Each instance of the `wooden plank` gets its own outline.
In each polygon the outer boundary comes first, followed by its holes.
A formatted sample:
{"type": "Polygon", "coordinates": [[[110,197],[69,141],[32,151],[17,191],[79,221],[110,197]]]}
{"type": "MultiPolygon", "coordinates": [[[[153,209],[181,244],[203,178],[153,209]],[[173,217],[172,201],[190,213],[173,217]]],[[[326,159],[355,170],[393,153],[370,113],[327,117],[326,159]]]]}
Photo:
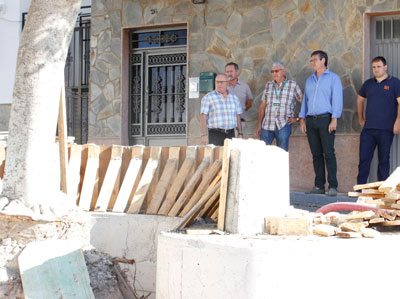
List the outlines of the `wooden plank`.
{"type": "Polygon", "coordinates": [[[346,232],[341,231],[343,232],[338,232],[336,233],[337,237],[344,238],[361,238],[362,236],[363,235],[359,232],[344,231],[346,232]]]}
{"type": "Polygon", "coordinates": [[[353,186],[353,190],[356,191],[363,189],[367,189],[376,188],[376,189],[380,187],[382,185],[383,181],[377,181],[379,182],[374,182],[365,184],[355,185],[353,186]]]}
{"type": "Polygon", "coordinates": [[[144,146],[136,146],[131,148],[131,157],[128,168],[125,175],[113,208],[112,209],[113,212],[124,212],[127,206],[128,202],[132,199],[134,195],[140,180],[141,175],[140,174],[143,167],[143,158],[144,146]]]}
{"type": "Polygon", "coordinates": [[[369,223],[372,224],[379,224],[385,222],[385,219],[380,217],[378,218],[373,218],[369,220],[369,223]]]}
{"type": "Polygon", "coordinates": [[[386,221],[381,224],[383,226],[400,226],[400,220],[396,220],[392,221],[386,221]]]}
{"type": "Polygon", "coordinates": [[[168,216],[177,216],[180,212],[182,208],[187,202],[195,191],[196,187],[201,180],[203,172],[205,172],[205,171],[209,165],[209,161],[210,161],[209,157],[205,158],[204,158],[202,163],[201,163],[181,194],[171,209],[168,214],[168,216]]]}
{"type": "Polygon", "coordinates": [[[91,143],[88,147],[88,157],[86,165],[86,168],[83,181],[82,188],[79,201],[79,207],[85,210],[89,210],[91,203],[93,195],[94,187],[99,167],[99,147],[91,143]]]}
{"type": "MultiPolygon", "coordinates": [[[[352,198],[363,196],[367,195],[366,194],[357,192],[348,192],[348,197],[354,197],[352,198]]],[[[378,198],[384,198],[385,196],[385,194],[381,193],[383,194],[367,194],[368,196],[369,197],[377,199],[378,198]]]]}
{"type": "Polygon", "coordinates": [[[337,228],[333,226],[324,224],[318,224],[313,227],[313,233],[317,235],[324,236],[332,236],[336,234],[337,228]]]}
{"type": "Polygon", "coordinates": [[[218,193],[218,197],[214,205],[210,210],[205,216],[207,216],[211,218],[214,213],[216,213],[216,219],[218,215],[219,199],[219,191],[218,193]]]}
{"type": "Polygon", "coordinates": [[[400,184],[400,167],[397,167],[395,171],[386,179],[378,189],[379,191],[384,192],[388,192],[395,191],[398,184],[400,184]]]}
{"type": "Polygon", "coordinates": [[[218,188],[220,188],[220,182],[218,182],[215,186],[202,196],[200,199],[191,209],[184,217],[180,223],[174,228],[174,230],[178,230],[183,228],[187,226],[187,224],[188,224],[196,218],[198,214],[210,198],[215,193],[218,188]]]}
{"type": "Polygon", "coordinates": [[[156,188],[161,178],[161,175],[167,162],[169,154],[169,147],[161,147],[161,155],[159,161],[159,166],[153,176],[153,179],[150,185],[149,190],[144,203],[142,206],[140,213],[145,213],[149,206],[152,200],[156,190],[156,188]]]}
{"type": "MultiPolygon", "coordinates": [[[[210,183],[216,176],[220,170],[222,166],[222,160],[216,160],[208,169],[206,173],[204,175],[202,180],[200,184],[188,202],[183,208],[183,209],[179,215],[180,217],[184,217],[194,206],[201,198],[202,196],[206,191],[208,187],[212,188],[210,185],[210,183]]],[[[220,181],[219,177],[216,181],[220,181]]]]}
{"type": "Polygon", "coordinates": [[[72,144],[70,147],[70,155],[68,169],[67,177],[68,185],[68,197],[75,202],[76,202],[78,198],[79,186],[81,177],[80,176],[81,161],[82,151],[82,145],[72,144]]]}
{"type": "Polygon", "coordinates": [[[385,193],[380,191],[376,189],[362,189],[361,192],[363,194],[369,194],[367,195],[371,194],[380,195],[383,197],[385,196],[385,193]]]}
{"type": "Polygon", "coordinates": [[[219,211],[219,204],[218,207],[213,213],[210,217],[213,221],[217,222],[218,221],[219,211]]]}
{"type": "Polygon", "coordinates": [[[66,107],[65,98],[64,85],[63,83],[60,92],[59,106],[58,125],[59,148],[60,166],[60,188],[64,193],[68,194],[68,184],[67,180],[68,166],[68,157],[67,140],[66,107]]]}
{"type": "Polygon", "coordinates": [[[98,188],[100,191],[102,186],[110,161],[111,161],[112,147],[111,145],[103,145],[99,146],[99,173],[98,188]]]}
{"type": "Polygon", "coordinates": [[[368,210],[370,211],[356,212],[353,214],[349,214],[344,217],[344,220],[348,221],[351,220],[363,220],[363,219],[372,217],[375,213],[374,211],[368,210]]]}
{"type": "Polygon", "coordinates": [[[111,151],[111,157],[105,176],[94,210],[97,211],[105,212],[109,205],[113,206],[115,202],[116,196],[115,188],[119,186],[119,179],[120,171],[122,160],[122,147],[113,145],[111,151]]]}
{"type": "Polygon", "coordinates": [[[82,251],[76,243],[70,241],[60,240],[51,240],[47,241],[33,242],[27,245],[18,257],[18,264],[25,298],[84,298],[95,298],[90,285],[89,275],[82,251]]]}
{"type": "Polygon", "coordinates": [[[180,147],[171,147],[169,150],[169,158],[164,169],[160,180],[157,185],[155,192],[148,208],[147,209],[146,213],[155,215],[159,210],[165,197],[165,196],[177,174],[179,162],[179,155],[180,147]]]}
{"type": "Polygon", "coordinates": [[[379,232],[371,228],[367,228],[363,230],[362,235],[363,237],[368,238],[373,238],[379,236],[380,234],[379,232]]]}
{"type": "MultiPolygon", "coordinates": [[[[216,200],[218,199],[220,194],[220,190],[214,194],[206,204],[204,208],[199,215],[199,217],[203,217],[203,216],[208,214],[209,213],[211,208],[215,205],[216,200]]],[[[207,189],[206,192],[218,183],[221,179],[222,172],[221,170],[207,189]]]]}
{"type": "Polygon", "coordinates": [[[222,166],[221,188],[219,204],[218,213],[218,224],[217,226],[219,230],[224,231],[225,227],[225,214],[226,210],[227,190],[228,184],[229,166],[231,141],[229,139],[225,139],[224,144],[224,148],[222,166]]]}
{"type": "Polygon", "coordinates": [[[385,195],[385,200],[386,198],[388,199],[392,199],[396,200],[400,199],[400,192],[398,191],[393,191],[391,192],[387,192],[385,195]]]}
{"type": "Polygon", "coordinates": [[[150,185],[157,170],[158,169],[161,155],[161,147],[152,147],[150,153],[150,157],[148,161],[142,177],[141,178],[137,189],[134,195],[131,203],[128,210],[128,213],[139,213],[146,198],[150,185]]]}

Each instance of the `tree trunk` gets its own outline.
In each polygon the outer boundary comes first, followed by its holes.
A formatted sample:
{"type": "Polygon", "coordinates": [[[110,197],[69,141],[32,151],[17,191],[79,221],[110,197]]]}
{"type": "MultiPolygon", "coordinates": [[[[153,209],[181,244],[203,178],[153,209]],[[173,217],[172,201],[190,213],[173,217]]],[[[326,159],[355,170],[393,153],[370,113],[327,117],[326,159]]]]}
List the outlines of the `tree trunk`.
{"type": "Polygon", "coordinates": [[[10,118],[6,165],[2,195],[12,200],[19,199],[29,208],[36,210],[43,202],[50,201],[59,193],[59,183],[54,179],[55,173],[52,161],[56,151],[54,146],[57,121],[60,92],[64,79],[64,67],[67,53],[73,30],[82,0],[32,0],[26,24],[23,30],[18,53],[15,82],[10,118]]]}

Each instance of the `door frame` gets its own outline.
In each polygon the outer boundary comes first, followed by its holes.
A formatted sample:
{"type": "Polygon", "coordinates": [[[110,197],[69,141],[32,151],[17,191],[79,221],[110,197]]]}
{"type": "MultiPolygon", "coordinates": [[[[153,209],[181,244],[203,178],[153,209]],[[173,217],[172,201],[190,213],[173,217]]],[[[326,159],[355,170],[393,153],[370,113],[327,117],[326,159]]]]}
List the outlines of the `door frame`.
{"type": "MultiPolygon", "coordinates": [[[[129,99],[130,101],[129,92],[129,63],[123,63],[129,61],[130,49],[130,33],[132,30],[137,31],[144,31],[186,28],[187,32],[187,45],[179,48],[181,49],[185,48],[187,55],[186,80],[188,79],[189,69],[189,37],[188,22],[178,22],[180,23],[162,24],[154,24],[142,26],[122,27],[121,40],[121,88],[121,139],[120,141],[121,145],[129,145],[129,99]]],[[[189,120],[187,118],[187,126],[185,140],[187,141],[189,120]]],[[[189,102],[187,100],[186,114],[188,115],[189,102]]],[[[186,99],[188,99],[188,88],[186,88],[186,99]]]]}

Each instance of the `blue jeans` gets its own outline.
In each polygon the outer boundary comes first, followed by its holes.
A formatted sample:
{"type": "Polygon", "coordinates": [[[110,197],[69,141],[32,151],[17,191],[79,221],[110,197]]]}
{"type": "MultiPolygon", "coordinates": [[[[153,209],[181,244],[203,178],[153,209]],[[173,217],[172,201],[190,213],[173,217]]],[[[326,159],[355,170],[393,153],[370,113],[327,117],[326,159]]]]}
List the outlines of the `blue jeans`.
{"type": "Polygon", "coordinates": [[[378,181],[382,181],[386,179],[389,175],[390,167],[390,150],[394,136],[392,131],[387,130],[373,129],[366,129],[364,128],[361,132],[360,137],[359,160],[359,172],[357,178],[357,184],[366,184],[369,175],[371,162],[373,158],[374,152],[376,147],[378,147],[378,181]]]}
{"type": "Polygon", "coordinates": [[[276,145],[286,151],[288,151],[289,143],[289,138],[291,134],[292,128],[291,124],[287,124],[280,130],[276,129],[273,131],[269,130],[261,129],[260,140],[263,140],[267,145],[271,145],[275,137],[276,141],[276,145]]]}

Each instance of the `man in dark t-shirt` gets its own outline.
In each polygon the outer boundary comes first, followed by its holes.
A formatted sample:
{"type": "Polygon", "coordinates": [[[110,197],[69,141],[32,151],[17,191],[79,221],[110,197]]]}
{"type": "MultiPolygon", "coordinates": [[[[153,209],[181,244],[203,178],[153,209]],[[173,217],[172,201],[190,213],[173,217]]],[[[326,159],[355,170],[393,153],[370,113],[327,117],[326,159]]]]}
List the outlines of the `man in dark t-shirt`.
{"type": "Polygon", "coordinates": [[[369,175],[370,167],[376,145],[378,148],[378,180],[383,181],[389,176],[390,164],[390,150],[394,135],[400,133],[400,80],[387,74],[387,67],[385,57],[377,56],[372,61],[372,68],[374,77],[364,82],[359,92],[357,100],[357,109],[359,121],[362,128],[360,136],[359,161],[359,172],[357,178],[357,184],[366,184],[369,175]],[[364,105],[366,100],[367,102],[364,119],[364,105]]]}

